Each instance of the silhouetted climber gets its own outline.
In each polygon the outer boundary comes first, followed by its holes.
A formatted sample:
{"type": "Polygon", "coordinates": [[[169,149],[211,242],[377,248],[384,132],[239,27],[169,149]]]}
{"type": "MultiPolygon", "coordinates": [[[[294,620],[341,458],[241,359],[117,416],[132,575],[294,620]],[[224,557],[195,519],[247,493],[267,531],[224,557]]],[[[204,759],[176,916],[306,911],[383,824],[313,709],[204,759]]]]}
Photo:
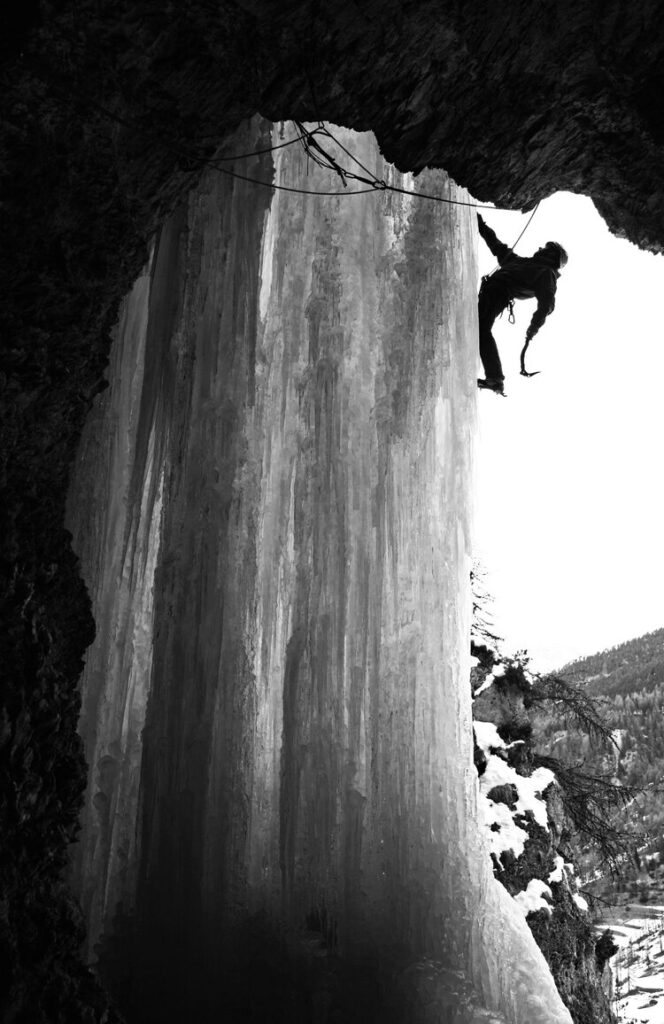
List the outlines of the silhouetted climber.
{"type": "Polygon", "coordinates": [[[483,278],[478,298],[480,355],[486,379],[478,379],[478,385],[503,394],[504,377],[497,346],[491,331],[495,320],[508,307],[510,311],[510,318],[513,322],[513,300],[537,297],[538,304],[527,330],[520,358],[522,375],[530,377],[536,374],[525,370],[525,354],[530,342],[554,308],[557,280],[568,259],[566,251],[559,243],[550,241],[530,257],[519,257],[501,241],[478,213],[478,225],[480,234],[499,263],[499,269],[483,278]]]}

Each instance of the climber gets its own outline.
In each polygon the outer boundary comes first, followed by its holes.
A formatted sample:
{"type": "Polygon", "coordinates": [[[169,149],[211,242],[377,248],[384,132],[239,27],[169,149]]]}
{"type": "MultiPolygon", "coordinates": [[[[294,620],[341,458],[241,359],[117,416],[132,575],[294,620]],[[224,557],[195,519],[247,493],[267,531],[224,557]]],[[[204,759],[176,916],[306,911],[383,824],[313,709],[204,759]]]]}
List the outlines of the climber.
{"type": "Polygon", "coordinates": [[[499,268],[482,279],[478,300],[480,356],[486,379],[478,379],[478,386],[503,394],[504,377],[497,347],[492,331],[494,321],[508,307],[513,322],[513,300],[537,297],[538,304],[527,330],[520,358],[522,375],[528,377],[536,374],[525,370],[525,354],[530,342],[554,308],[557,280],[568,259],[566,251],[559,243],[550,241],[530,257],[519,257],[499,239],[478,213],[479,231],[493,255],[498,259],[499,268]]]}

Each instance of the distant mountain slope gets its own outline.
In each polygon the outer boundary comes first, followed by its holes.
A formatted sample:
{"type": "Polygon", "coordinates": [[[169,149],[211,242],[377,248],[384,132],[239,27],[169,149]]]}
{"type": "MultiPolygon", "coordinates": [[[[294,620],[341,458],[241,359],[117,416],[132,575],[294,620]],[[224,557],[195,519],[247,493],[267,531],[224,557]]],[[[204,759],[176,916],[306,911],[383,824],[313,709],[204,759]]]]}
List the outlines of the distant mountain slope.
{"type": "MultiPolygon", "coordinates": [[[[664,854],[664,628],[613,648],[568,664],[557,675],[585,689],[602,702],[602,712],[614,735],[615,745],[599,746],[566,719],[561,705],[552,704],[539,710],[535,717],[535,742],[538,748],[572,765],[583,765],[583,770],[610,777],[620,784],[644,790],[617,817],[616,824],[624,828],[633,828],[648,835],[647,847],[650,851],[659,850],[664,854]]],[[[643,849],[644,843],[642,839],[638,844],[643,849]]]]}
{"type": "Polygon", "coordinates": [[[664,684],[664,628],[612,648],[569,663],[558,673],[577,682],[586,681],[591,692],[599,695],[628,694],[642,690],[651,691],[658,685],[664,684]]]}

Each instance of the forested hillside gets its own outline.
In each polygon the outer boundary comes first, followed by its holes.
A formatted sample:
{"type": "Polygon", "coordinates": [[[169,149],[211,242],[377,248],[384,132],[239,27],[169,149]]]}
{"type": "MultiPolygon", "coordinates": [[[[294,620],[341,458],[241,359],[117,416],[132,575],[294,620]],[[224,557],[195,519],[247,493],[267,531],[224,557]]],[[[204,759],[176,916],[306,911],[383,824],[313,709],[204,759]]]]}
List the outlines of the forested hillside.
{"type": "Polygon", "coordinates": [[[621,786],[639,790],[619,813],[614,823],[621,828],[631,828],[645,833],[636,844],[643,850],[664,852],[664,628],[616,647],[565,665],[558,675],[600,701],[599,708],[613,734],[613,744],[602,744],[574,726],[561,703],[549,703],[540,707],[534,719],[535,741],[539,749],[589,773],[610,778],[621,786]]]}
{"type": "Polygon", "coordinates": [[[610,696],[615,695],[630,696],[639,691],[651,691],[664,682],[664,628],[609,649],[565,665],[560,674],[576,682],[585,682],[590,692],[600,695],[610,696]]]}

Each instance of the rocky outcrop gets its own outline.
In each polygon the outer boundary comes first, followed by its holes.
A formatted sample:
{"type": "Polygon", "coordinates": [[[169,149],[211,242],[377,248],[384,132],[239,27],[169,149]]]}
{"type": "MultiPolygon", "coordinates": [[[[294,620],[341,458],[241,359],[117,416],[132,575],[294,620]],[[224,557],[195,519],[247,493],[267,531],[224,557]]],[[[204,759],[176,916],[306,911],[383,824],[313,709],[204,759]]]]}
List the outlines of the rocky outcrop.
{"type": "Polygon", "coordinates": [[[587,900],[579,893],[570,841],[573,825],[567,814],[559,782],[553,772],[535,768],[537,757],[531,739],[532,727],[529,716],[531,686],[534,680],[520,659],[504,660],[483,645],[474,647],[477,662],[471,673],[475,696],[473,710],[476,737],[475,760],[480,780],[480,814],[491,834],[491,846],[495,875],[519,905],[550,967],[558,989],[576,1024],[607,1024],[615,1019],[607,999],[608,979],[604,966],[617,949],[607,930],[599,939],[592,922],[587,900]],[[502,785],[493,784],[502,778],[512,781],[502,785]],[[539,784],[532,785],[539,775],[539,784]]]}

